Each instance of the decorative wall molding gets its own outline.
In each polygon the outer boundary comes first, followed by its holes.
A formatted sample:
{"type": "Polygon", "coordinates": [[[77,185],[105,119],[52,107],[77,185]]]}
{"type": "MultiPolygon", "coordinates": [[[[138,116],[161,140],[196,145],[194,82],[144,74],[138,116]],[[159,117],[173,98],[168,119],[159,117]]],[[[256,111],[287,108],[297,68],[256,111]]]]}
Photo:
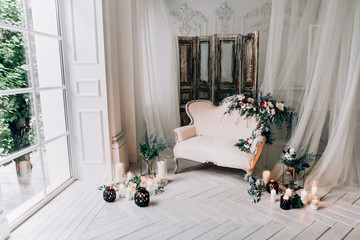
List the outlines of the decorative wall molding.
{"type": "Polygon", "coordinates": [[[102,109],[87,109],[85,110],[78,110],[78,120],[80,127],[80,141],[82,157],[82,162],[86,164],[105,164],[105,153],[103,135],[103,128],[102,109]]]}
{"type": "Polygon", "coordinates": [[[179,9],[170,12],[170,15],[177,30],[177,34],[180,36],[196,36],[205,35],[206,33],[206,25],[207,21],[203,14],[190,8],[184,3],[179,9]]]}
{"type": "Polygon", "coordinates": [[[266,2],[261,6],[252,10],[252,11],[246,13],[243,19],[245,27],[244,32],[253,32],[257,30],[262,34],[267,34],[269,30],[269,26],[271,14],[272,4],[271,2],[266,2]]]}
{"type": "Polygon", "coordinates": [[[99,97],[101,96],[100,87],[100,79],[76,79],[76,92],[77,96],[82,97],[99,97]]]}
{"type": "MultiPolygon", "coordinates": [[[[125,169],[128,169],[129,167],[129,157],[128,151],[127,140],[124,132],[119,132],[117,135],[112,137],[112,152],[113,164],[115,164],[121,162],[125,164],[125,169]]],[[[115,178],[115,171],[113,175],[115,178]]]]}
{"type": "Polygon", "coordinates": [[[234,12],[232,8],[231,9],[225,1],[216,11],[215,14],[215,33],[226,34],[234,33],[233,32],[233,28],[234,22],[233,20],[234,12]]]}
{"type": "Polygon", "coordinates": [[[75,64],[99,64],[98,53],[98,43],[97,36],[96,13],[95,0],[90,1],[88,0],[70,0],[71,2],[70,6],[71,18],[72,41],[73,51],[73,60],[75,64]],[[88,11],[84,11],[83,7],[91,9],[88,11]],[[88,28],[84,28],[85,25],[88,28]]]}

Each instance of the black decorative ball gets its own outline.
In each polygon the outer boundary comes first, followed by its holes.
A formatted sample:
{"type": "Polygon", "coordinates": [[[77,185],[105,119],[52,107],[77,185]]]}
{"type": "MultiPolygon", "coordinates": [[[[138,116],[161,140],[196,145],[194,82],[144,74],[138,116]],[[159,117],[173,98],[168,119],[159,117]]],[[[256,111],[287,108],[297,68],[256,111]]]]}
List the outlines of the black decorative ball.
{"type": "Polygon", "coordinates": [[[266,184],[266,188],[267,192],[271,193],[271,190],[274,189],[276,190],[276,193],[278,193],[279,187],[279,185],[276,180],[272,179],[266,184]]]}
{"type": "Polygon", "coordinates": [[[150,195],[146,188],[140,187],[137,192],[136,192],[134,197],[135,203],[137,206],[142,207],[148,206],[150,201],[150,195]]]}
{"type": "Polygon", "coordinates": [[[116,191],[113,187],[109,186],[107,186],[103,192],[103,199],[107,202],[113,202],[116,198],[116,191]]]}

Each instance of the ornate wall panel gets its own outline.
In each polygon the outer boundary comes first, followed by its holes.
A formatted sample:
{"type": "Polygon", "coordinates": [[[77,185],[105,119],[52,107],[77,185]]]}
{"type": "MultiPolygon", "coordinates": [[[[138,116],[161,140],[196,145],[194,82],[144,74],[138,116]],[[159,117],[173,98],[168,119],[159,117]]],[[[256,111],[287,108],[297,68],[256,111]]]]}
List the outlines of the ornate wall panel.
{"type": "Polygon", "coordinates": [[[233,18],[234,13],[233,9],[229,7],[227,3],[225,2],[216,10],[215,15],[215,33],[224,34],[229,34],[233,33],[234,17],[233,18]]]}
{"type": "Polygon", "coordinates": [[[178,9],[169,13],[172,18],[177,31],[178,36],[194,36],[205,35],[206,33],[206,19],[203,15],[203,14],[190,8],[185,3],[178,9]]]}

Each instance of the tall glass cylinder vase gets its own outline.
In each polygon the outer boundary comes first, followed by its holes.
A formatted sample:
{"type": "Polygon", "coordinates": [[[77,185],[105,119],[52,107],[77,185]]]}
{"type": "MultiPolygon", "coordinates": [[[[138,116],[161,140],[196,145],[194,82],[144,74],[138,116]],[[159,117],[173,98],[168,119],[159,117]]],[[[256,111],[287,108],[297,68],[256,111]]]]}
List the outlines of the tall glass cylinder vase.
{"type": "Polygon", "coordinates": [[[155,176],[156,172],[156,164],[158,157],[151,159],[152,160],[142,157],[141,157],[139,161],[140,166],[140,170],[141,176],[155,176]]]}

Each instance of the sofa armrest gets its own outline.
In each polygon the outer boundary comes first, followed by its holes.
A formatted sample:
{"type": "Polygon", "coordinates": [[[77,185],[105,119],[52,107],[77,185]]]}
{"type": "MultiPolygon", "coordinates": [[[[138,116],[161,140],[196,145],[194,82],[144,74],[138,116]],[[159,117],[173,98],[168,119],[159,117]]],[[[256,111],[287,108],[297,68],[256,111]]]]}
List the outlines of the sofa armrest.
{"type": "Polygon", "coordinates": [[[197,136],[196,135],[196,131],[194,125],[189,125],[185,126],[174,129],[175,137],[176,144],[177,143],[183,141],[189,138],[197,136]]]}
{"type": "Polygon", "coordinates": [[[250,152],[254,155],[256,155],[258,150],[258,146],[264,142],[265,140],[266,139],[262,136],[260,135],[256,137],[253,141],[250,148],[250,152]]]}

